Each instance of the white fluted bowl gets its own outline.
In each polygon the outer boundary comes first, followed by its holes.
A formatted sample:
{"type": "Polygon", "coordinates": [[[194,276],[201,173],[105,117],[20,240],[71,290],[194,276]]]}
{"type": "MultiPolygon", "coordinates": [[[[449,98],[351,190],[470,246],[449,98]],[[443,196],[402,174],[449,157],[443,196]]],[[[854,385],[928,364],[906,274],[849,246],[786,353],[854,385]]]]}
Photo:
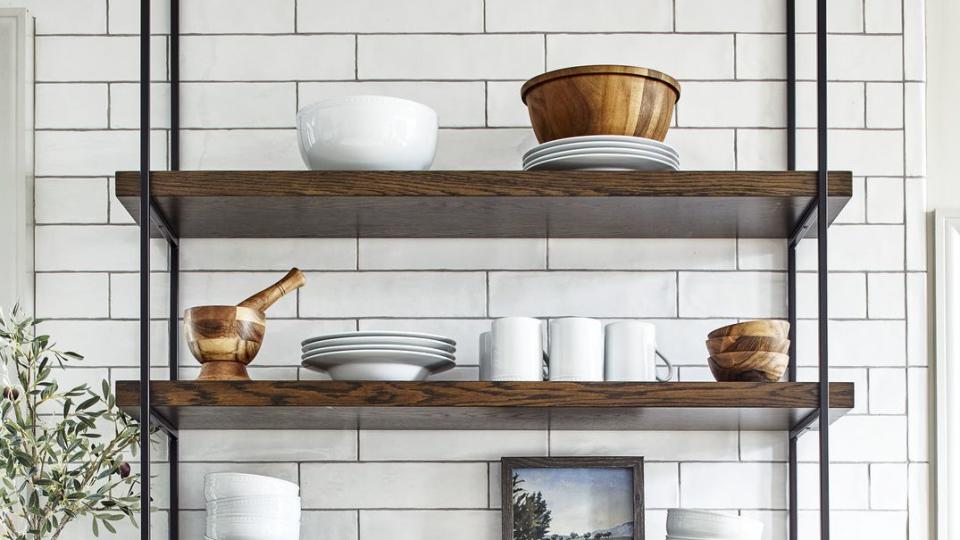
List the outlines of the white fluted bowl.
{"type": "Polygon", "coordinates": [[[243,497],[273,496],[288,497],[298,497],[300,488],[297,484],[280,479],[271,477],[241,473],[225,472],[223,473],[210,473],[205,476],[204,487],[204,495],[207,502],[216,500],[243,497]]]}
{"type": "Polygon", "coordinates": [[[258,497],[239,497],[213,500],[206,504],[207,517],[237,516],[260,517],[290,521],[300,521],[301,504],[300,497],[274,496],[262,496],[258,497]]]}
{"type": "Polygon", "coordinates": [[[300,526],[299,521],[290,521],[250,516],[225,516],[221,517],[207,517],[205,536],[214,540],[299,540],[300,526]]]}
{"type": "Polygon", "coordinates": [[[427,170],[433,162],[437,145],[438,121],[436,111],[415,101],[385,96],[348,96],[327,99],[302,108],[297,115],[297,127],[300,151],[305,164],[312,170],[427,170]]]}
{"type": "Polygon", "coordinates": [[[676,509],[669,509],[666,526],[668,536],[674,539],[699,539],[704,538],[724,540],[760,540],[763,528],[762,522],[738,516],[702,510],[676,509]]]}

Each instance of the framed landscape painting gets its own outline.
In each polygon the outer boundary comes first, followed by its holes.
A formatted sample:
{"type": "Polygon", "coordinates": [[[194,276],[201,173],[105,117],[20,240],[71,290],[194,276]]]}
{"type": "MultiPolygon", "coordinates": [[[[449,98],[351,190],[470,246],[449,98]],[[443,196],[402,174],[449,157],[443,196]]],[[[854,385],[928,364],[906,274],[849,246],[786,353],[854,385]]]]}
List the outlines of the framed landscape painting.
{"type": "Polygon", "coordinates": [[[501,460],[503,540],[643,540],[643,457],[508,457],[501,460]]]}

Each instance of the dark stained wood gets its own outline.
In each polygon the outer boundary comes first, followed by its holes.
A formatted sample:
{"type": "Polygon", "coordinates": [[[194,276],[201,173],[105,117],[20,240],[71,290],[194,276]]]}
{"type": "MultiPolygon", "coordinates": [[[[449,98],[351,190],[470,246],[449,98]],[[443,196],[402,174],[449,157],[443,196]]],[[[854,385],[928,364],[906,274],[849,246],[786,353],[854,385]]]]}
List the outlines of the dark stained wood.
{"type": "MultiPolygon", "coordinates": [[[[688,171],[640,172],[530,171],[158,171],[151,175],[153,197],[160,210],[180,237],[453,237],[618,237],[703,238],[734,237],[787,238],[816,193],[816,172],[708,172],[688,171]]],[[[139,221],[139,173],[117,172],[117,197],[133,217],[139,221]]],[[[853,194],[850,172],[831,172],[830,177],[829,217],[832,221],[853,194]]]]}
{"type": "MultiPolygon", "coordinates": [[[[260,381],[153,381],[151,401],[157,412],[182,429],[355,429],[527,429],[630,430],[787,430],[817,407],[818,383],[749,383],[495,382],[436,381],[432,382],[260,381]]],[[[831,383],[831,421],[855,406],[852,383],[831,383]]],[[[132,415],[138,414],[139,381],[119,381],[116,386],[118,405],[132,415]]]]}
{"type": "Polygon", "coordinates": [[[513,540],[513,474],[516,469],[543,468],[573,468],[630,469],[632,477],[633,519],[634,526],[632,540],[644,540],[644,481],[643,470],[644,458],[640,456],[631,457],[619,456],[577,457],[501,457],[501,494],[502,540],[513,540]]]}

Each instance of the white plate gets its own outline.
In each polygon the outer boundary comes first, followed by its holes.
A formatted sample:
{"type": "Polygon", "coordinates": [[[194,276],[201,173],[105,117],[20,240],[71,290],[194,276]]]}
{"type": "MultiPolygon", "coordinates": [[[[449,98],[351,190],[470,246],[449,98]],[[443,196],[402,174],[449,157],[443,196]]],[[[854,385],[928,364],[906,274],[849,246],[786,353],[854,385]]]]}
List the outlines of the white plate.
{"type": "Polygon", "coordinates": [[[603,149],[638,150],[642,150],[673,159],[679,161],[679,154],[673,149],[666,150],[661,148],[643,143],[610,141],[596,141],[594,142],[579,142],[563,144],[548,148],[535,148],[524,154],[523,161],[528,162],[538,158],[556,153],[573,150],[586,150],[590,149],[597,150],[603,149]]]}
{"type": "Polygon", "coordinates": [[[524,170],[598,170],[621,171],[652,171],[675,170],[679,168],[666,161],[655,158],[635,155],[599,153],[597,154],[586,154],[560,157],[544,160],[530,166],[524,167],[524,170]]]}
{"type": "Polygon", "coordinates": [[[454,361],[436,354],[405,351],[370,349],[323,353],[319,353],[309,358],[304,359],[302,365],[307,368],[326,372],[335,380],[389,380],[393,381],[412,380],[422,380],[432,373],[438,373],[452,369],[455,365],[454,361]]]}
{"type": "Polygon", "coordinates": [[[454,360],[454,355],[450,353],[430,347],[426,347],[403,345],[394,345],[378,343],[371,343],[367,344],[359,344],[325,347],[321,347],[303,352],[302,359],[312,358],[318,355],[334,352],[364,350],[378,350],[401,351],[431,354],[454,360]]]}
{"type": "Polygon", "coordinates": [[[447,337],[431,334],[412,332],[388,331],[352,331],[325,335],[308,338],[301,343],[303,347],[312,343],[338,338],[355,337],[409,337],[434,340],[456,345],[455,341],[447,337]]]}
{"type": "Polygon", "coordinates": [[[666,152],[676,154],[676,151],[668,144],[648,138],[629,136],[601,135],[593,135],[591,136],[581,136],[564,138],[558,139],[537,145],[526,152],[523,157],[526,158],[529,154],[546,149],[569,144],[597,142],[608,143],[622,143],[641,144],[662,150],[666,152]]]}
{"type": "Polygon", "coordinates": [[[580,155],[601,154],[633,155],[651,158],[668,162],[675,167],[679,169],[679,160],[654,152],[644,150],[621,148],[599,147],[585,149],[561,151],[555,152],[551,151],[546,154],[536,158],[524,161],[524,167],[532,167],[546,160],[561,157],[580,155]]]}
{"type": "Polygon", "coordinates": [[[427,347],[451,353],[455,352],[456,347],[447,342],[429,338],[380,336],[374,337],[352,336],[354,337],[335,338],[327,339],[302,346],[302,352],[306,352],[323,348],[347,345],[365,346],[370,345],[375,345],[380,346],[385,345],[392,346],[396,345],[405,346],[427,347]]]}

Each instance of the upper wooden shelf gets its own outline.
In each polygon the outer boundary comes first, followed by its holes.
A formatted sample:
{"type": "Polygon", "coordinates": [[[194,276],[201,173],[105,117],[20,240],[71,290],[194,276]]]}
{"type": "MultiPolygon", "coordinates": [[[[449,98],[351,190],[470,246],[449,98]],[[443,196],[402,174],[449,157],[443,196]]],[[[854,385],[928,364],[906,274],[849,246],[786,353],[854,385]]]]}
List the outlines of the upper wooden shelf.
{"type": "MultiPolygon", "coordinates": [[[[816,409],[818,401],[818,383],[728,383],[700,382],[656,383],[582,382],[460,382],[454,381],[396,382],[286,381],[215,382],[205,381],[151,381],[151,402],[155,412],[179,429],[541,429],[594,430],[789,430],[816,409]]],[[[855,406],[853,383],[830,383],[831,422],[855,406]]],[[[140,382],[118,381],[116,387],[118,405],[127,412],[138,417],[140,382]]]]}
{"type": "MultiPolygon", "coordinates": [[[[787,238],[816,193],[816,172],[778,171],[773,172],[687,171],[647,172],[509,171],[179,171],[151,173],[152,195],[158,209],[180,238],[261,237],[610,237],[706,238],[717,237],[787,238]]],[[[117,172],[116,197],[139,223],[139,172],[117,172]]],[[[828,205],[831,223],[852,195],[851,172],[831,172],[828,205]]]]}

